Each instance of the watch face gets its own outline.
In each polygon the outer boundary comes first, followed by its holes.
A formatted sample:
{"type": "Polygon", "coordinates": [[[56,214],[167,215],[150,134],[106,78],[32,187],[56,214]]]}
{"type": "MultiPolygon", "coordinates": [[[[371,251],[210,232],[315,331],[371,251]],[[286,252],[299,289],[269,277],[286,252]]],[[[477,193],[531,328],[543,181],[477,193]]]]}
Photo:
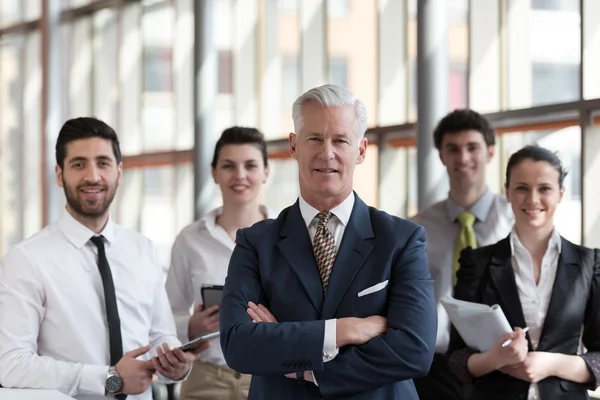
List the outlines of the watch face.
{"type": "Polygon", "coordinates": [[[106,387],[109,392],[114,393],[121,391],[123,383],[121,378],[118,376],[115,375],[108,377],[106,381],[106,387]]]}

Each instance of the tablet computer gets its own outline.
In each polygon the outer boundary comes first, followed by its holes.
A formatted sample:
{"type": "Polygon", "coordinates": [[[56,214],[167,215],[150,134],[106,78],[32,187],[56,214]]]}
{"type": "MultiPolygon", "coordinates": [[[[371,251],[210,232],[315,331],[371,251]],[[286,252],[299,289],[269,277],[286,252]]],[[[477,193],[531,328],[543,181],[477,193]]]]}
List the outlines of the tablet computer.
{"type": "Polygon", "coordinates": [[[204,309],[208,308],[215,305],[220,305],[223,291],[224,287],[223,285],[203,285],[201,288],[201,292],[204,309]]]}
{"type": "Polygon", "coordinates": [[[190,351],[198,347],[201,343],[209,340],[214,339],[219,337],[220,333],[219,331],[211,333],[199,337],[179,347],[182,351],[187,352],[185,351],[190,351]]]}

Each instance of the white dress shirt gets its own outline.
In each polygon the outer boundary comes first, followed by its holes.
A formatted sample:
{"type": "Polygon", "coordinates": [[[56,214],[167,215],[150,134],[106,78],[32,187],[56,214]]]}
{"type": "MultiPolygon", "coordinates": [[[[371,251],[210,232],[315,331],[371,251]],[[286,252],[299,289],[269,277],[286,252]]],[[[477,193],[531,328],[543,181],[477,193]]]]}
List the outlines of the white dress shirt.
{"type": "MultiPolygon", "coordinates": [[[[318,224],[318,213],[322,211],[329,211],[334,214],[329,220],[327,226],[328,230],[332,233],[334,238],[336,249],[339,251],[345,229],[349,221],[355,200],[353,191],[343,202],[331,210],[317,210],[309,204],[300,196],[299,199],[299,206],[301,214],[307,226],[308,232],[312,243],[318,224]]],[[[325,320],[325,330],[323,352],[323,361],[326,362],[333,360],[337,355],[339,350],[336,346],[336,319],[325,320]]]]}
{"type": "MultiPolygon", "coordinates": [[[[216,224],[216,219],[222,212],[222,208],[217,208],[206,214],[199,220],[185,227],[176,238],[171,253],[171,264],[166,283],[166,289],[176,324],[178,337],[183,342],[189,341],[188,331],[190,316],[195,306],[202,303],[201,288],[203,284],[216,285],[224,285],[230,259],[235,246],[235,243],[221,226],[216,224]]],[[[227,367],[222,351],[219,340],[213,340],[211,347],[198,356],[199,360],[223,367],[227,367]]],[[[261,211],[269,218],[276,218],[277,214],[262,207],[261,211]]]]}
{"type": "MultiPolygon", "coordinates": [[[[536,283],[533,270],[533,261],[531,255],[518,238],[517,231],[513,228],[510,237],[510,241],[512,253],[512,264],[525,321],[529,329],[528,334],[535,352],[537,348],[550,301],[555,280],[561,248],[561,238],[555,228],[549,241],[547,250],[542,259],[541,269],[538,283],[536,283]]],[[[538,385],[534,383],[529,386],[528,400],[535,400],[539,399],[538,385]]]]}
{"type": "MultiPolygon", "coordinates": [[[[450,197],[433,205],[414,216],[410,220],[424,227],[427,235],[427,251],[431,275],[434,282],[434,291],[437,305],[438,327],[435,352],[439,354],[446,354],[449,343],[451,323],[447,313],[440,301],[444,297],[452,295],[454,284],[454,249],[461,229],[457,218],[465,209],[450,197]]],[[[504,195],[493,193],[488,188],[469,210],[475,215],[476,220],[473,226],[475,233],[478,247],[494,244],[508,236],[514,224],[514,215],[511,208],[504,195]]]]}
{"type": "MultiPolygon", "coordinates": [[[[97,247],[89,241],[95,234],[65,211],[62,217],[30,238],[12,247],[0,262],[0,383],[6,387],[25,388],[54,389],[81,400],[98,400],[114,397],[105,395],[105,383],[110,361],[109,339],[102,280],[97,264],[97,247]]],[[[105,239],[106,252],[114,283],[120,320],[124,353],[152,343],[152,350],[138,359],[147,359],[156,354],[155,346],[167,341],[172,348],[181,345],[175,334],[175,326],[164,287],[163,271],[159,264],[156,248],[149,239],[136,232],[118,226],[110,219],[101,234],[105,239]]],[[[152,400],[151,389],[142,394],[128,397],[129,400],[152,400]]]]}

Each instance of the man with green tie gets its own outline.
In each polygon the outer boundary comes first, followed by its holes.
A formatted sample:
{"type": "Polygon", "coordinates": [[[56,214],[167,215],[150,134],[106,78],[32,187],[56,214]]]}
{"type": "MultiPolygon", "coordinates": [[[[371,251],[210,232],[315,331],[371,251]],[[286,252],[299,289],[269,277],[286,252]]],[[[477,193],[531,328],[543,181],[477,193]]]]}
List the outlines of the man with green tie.
{"type": "Polygon", "coordinates": [[[449,400],[459,400],[465,398],[468,391],[448,368],[446,356],[449,342],[450,324],[448,316],[440,302],[441,298],[451,295],[459,266],[458,259],[462,250],[469,246],[474,248],[495,243],[509,234],[513,225],[514,217],[504,195],[491,192],[485,182],[487,165],[492,160],[495,150],[495,133],[487,120],[475,111],[466,109],[452,111],[440,121],[434,132],[434,142],[442,162],[447,170],[450,186],[449,197],[422,211],[410,220],[425,227],[427,238],[427,248],[431,274],[434,284],[438,315],[438,329],[436,343],[436,353],[428,375],[414,381],[420,400],[440,399],[449,400]]]}

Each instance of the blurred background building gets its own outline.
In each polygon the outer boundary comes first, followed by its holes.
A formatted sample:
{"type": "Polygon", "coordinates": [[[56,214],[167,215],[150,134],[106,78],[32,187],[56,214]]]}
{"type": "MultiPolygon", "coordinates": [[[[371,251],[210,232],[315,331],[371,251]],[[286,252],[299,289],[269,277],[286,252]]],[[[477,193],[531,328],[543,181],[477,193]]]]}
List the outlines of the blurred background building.
{"type": "MultiPolygon", "coordinates": [[[[298,197],[297,167],[287,152],[287,135],[292,129],[291,106],[297,95],[314,86],[329,82],[348,87],[366,103],[369,122],[367,162],[357,168],[356,191],[367,203],[404,218],[412,215],[423,205],[446,195],[446,179],[436,183],[436,192],[419,201],[418,140],[418,73],[424,69],[417,61],[418,0],[0,0],[0,256],[12,245],[59,217],[64,207],[63,195],[54,180],[54,144],[61,125],[67,118],[90,115],[101,118],[118,130],[124,155],[125,178],[112,209],[116,222],[147,234],[160,248],[163,265],[168,266],[171,246],[177,233],[201,212],[220,203],[218,190],[207,175],[214,144],[223,129],[234,124],[256,126],[268,137],[272,172],[263,194],[266,205],[279,211],[298,197]]],[[[557,215],[559,231],[570,240],[590,246],[600,246],[600,91],[600,0],[433,0],[439,26],[424,27],[429,34],[443,32],[443,48],[435,50],[444,57],[443,85],[431,101],[444,105],[446,111],[467,106],[486,114],[500,135],[496,156],[488,173],[491,189],[502,192],[504,167],[511,152],[532,142],[558,151],[569,170],[566,193],[557,215]]]]}

